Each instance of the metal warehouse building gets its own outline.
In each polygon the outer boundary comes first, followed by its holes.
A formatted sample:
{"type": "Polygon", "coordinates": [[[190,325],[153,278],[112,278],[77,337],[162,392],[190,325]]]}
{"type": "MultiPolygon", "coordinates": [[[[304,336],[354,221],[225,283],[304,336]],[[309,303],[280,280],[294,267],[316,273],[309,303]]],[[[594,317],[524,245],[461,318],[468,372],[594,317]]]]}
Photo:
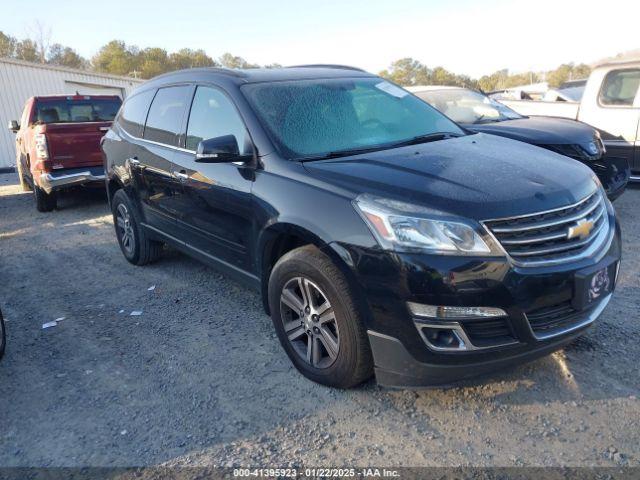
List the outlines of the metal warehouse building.
{"type": "Polygon", "coordinates": [[[56,94],[73,94],[77,92],[81,94],[116,94],[123,98],[142,81],[131,78],[89,72],[85,71],[8,59],[0,58],[0,171],[13,167],[15,163],[15,135],[7,129],[8,121],[19,119],[27,99],[32,96],[56,94]]]}

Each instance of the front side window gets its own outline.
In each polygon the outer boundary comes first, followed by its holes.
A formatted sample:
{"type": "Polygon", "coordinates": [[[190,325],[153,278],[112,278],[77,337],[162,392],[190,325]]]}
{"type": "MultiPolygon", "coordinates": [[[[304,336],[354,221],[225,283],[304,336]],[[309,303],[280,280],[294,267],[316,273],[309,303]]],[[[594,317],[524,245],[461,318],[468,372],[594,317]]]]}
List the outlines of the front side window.
{"type": "Polygon", "coordinates": [[[421,98],[458,123],[465,124],[469,124],[488,123],[513,119],[518,119],[523,117],[506,106],[476,91],[459,88],[454,89],[442,89],[417,92],[416,95],[421,98]]]}
{"type": "Polygon", "coordinates": [[[458,126],[429,105],[400,88],[379,78],[338,78],[258,83],[244,85],[241,89],[281,153],[288,158],[297,159],[320,156],[361,149],[385,149],[420,136],[438,133],[465,134],[458,126]]]}
{"type": "Polygon", "coordinates": [[[227,135],[235,135],[241,155],[248,154],[250,150],[246,128],[234,105],[228,97],[216,88],[199,86],[196,91],[191,108],[187,129],[186,148],[195,151],[199,142],[204,140],[227,135]]]}
{"type": "Polygon", "coordinates": [[[124,104],[118,121],[124,130],[135,137],[142,137],[142,134],[150,103],[155,93],[155,90],[149,90],[134,95],[128,98],[124,104]]]}
{"type": "Polygon", "coordinates": [[[37,100],[34,123],[40,124],[57,123],[72,123],[113,121],[121,105],[121,101],[119,98],[107,99],[102,99],[86,97],[83,99],[79,99],[71,97],[61,97],[63,98],[37,100]]]}
{"type": "Polygon", "coordinates": [[[628,69],[626,70],[618,70],[608,73],[603,83],[599,98],[602,105],[609,106],[633,106],[640,84],[640,70],[636,69],[628,69]]]}
{"type": "Polygon", "coordinates": [[[152,102],[147,119],[144,131],[144,139],[157,142],[164,144],[174,146],[178,146],[178,138],[181,132],[182,122],[189,99],[189,94],[191,90],[191,86],[178,86],[159,89],[152,102]]]}

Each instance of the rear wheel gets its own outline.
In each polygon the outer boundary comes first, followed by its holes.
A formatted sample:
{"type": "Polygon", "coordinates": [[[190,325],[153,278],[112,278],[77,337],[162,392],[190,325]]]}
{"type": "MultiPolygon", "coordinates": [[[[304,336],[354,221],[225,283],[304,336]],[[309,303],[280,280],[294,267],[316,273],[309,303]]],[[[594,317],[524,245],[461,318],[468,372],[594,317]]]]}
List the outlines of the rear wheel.
{"type": "Polygon", "coordinates": [[[57,205],[57,197],[56,192],[47,193],[42,189],[35,184],[33,191],[37,210],[41,212],[49,212],[55,209],[57,205]]]}
{"type": "Polygon", "coordinates": [[[141,266],[155,261],[160,257],[163,246],[162,242],[151,240],[142,226],[138,215],[129,198],[123,190],[119,190],[113,195],[112,210],[116,234],[121,250],[125,257],[130,263],[141,266]]]}
{"type": "Polygon", "coordinates": [[[297,369],[310,380],[326,385],[341,388],[352,387],[368,379],[373,374],[373,363],[365,328],[348,283],[331,259],[314,246],[304,246],[285,254],[276,264],[269,279],[269,304],[273,322],[282,346],[297,369]]]}

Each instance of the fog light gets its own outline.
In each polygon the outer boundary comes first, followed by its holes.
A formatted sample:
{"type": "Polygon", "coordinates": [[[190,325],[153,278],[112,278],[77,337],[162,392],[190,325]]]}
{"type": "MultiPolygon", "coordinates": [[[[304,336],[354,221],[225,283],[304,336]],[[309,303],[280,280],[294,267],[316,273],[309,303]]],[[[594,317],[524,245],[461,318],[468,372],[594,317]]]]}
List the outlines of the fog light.
{"type": "Polygon", "coordinates": [[[453,329],[448,329],[425,327],[422,329],[425,339],[433,346],[442,349],[461,349],[464,343],[457,335],[453,329]]]}
{"type": "Polygon", "coordinates": [[[506,312],[500,308],[490,307],[468,307],[446,306],[438,306],[406,302],[411,314],[417,317],[444,320],[451,320],[475,318],[502,317],[507,316],[506,312]]]}

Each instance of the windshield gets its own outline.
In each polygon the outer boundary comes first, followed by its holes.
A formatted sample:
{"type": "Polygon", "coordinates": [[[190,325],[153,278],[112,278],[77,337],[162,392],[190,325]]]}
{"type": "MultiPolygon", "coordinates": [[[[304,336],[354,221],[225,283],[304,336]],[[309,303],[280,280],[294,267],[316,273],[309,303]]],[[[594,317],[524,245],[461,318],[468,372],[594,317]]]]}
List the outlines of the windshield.
{"type": "Polygon", "coordinates": [[[585,85],[581,85],[579,86],[575,86],[571,87],[561,88],[558,91],[564,95],[569,101],[579,102],[583,95],[585,89],[585,85]]]}
{"type": "Polygon", "coordinates": [[[43,124],[52,123],[66,123],[112,121],[120,108],[121,102],[119,98],[100,99],[96,98],[77,99],[71,98],[61,98],[52,100],[39,100],[36,105],[34,122],[43,124]]]}
{"type": "Polygon", "coordinates": [[[438,133],[449,133],[453,135],[464,135],[463,131],[454,123],[426,104],[406,91],[379,78],[344,79],[340,78],[260,83],[244,85],[242,90],[281,153],[288,158],[320,157],[347,151],[384,149],[420,136],[438,133]]]}
{"type": "Polygon", "coordinates": [[[465,89],[444,89],[438,90],[416,92],[416,95],[423,99],[453,120],[462,124],[484,123],[523,118],[523,117],[506,106],[478,92],[465,89]]]}

